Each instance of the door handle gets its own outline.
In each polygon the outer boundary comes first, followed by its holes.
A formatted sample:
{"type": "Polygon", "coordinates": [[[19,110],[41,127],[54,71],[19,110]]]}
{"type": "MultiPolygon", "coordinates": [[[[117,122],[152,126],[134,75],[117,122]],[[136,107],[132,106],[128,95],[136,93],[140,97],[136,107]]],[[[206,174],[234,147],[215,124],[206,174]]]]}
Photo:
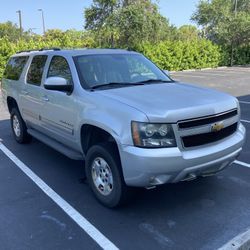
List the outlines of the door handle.
{"type": "Polygon", "coordinates": [[[29,94],[29,92],[25,90],[22,90],[22,94],[27,95],[29,94]]]}
{"type": "Polygon", "coordinates": [[[43,95],[42,100],[48,102],[49,100],[50,99],[46,96],[44,96],[43,95]]]}

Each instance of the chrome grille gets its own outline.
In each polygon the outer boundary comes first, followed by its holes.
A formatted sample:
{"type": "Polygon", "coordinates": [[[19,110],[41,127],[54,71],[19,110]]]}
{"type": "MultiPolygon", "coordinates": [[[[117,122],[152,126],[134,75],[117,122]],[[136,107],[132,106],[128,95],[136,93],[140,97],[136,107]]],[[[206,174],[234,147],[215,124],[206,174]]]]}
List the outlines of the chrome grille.
{"type": "Polygon", "coordinates": [[[199,146],[215,142],[223,139],[231,135],[236,132],[238,126],[238,122],[239,118],[237,109],[233,109],[226,112],[221,113],[214,115],[185,120],[178,122],[178,128],[182,144],[184,148],[199,146]],[[221,128],[217,131],[213,131],[213,126],[222,122],[224,127],[225,128],[221,128]]]}
{"type": "Polygon", "coordinates": [[[181,129],[188,128],[205,125],[208,124],[213,123],[227,119],[237,115],[238,113],[237,109],[234,109],[232,110],[214,115],[203,117],[192,119],[185,120],[178,123],[178,127],[181,129]]]}

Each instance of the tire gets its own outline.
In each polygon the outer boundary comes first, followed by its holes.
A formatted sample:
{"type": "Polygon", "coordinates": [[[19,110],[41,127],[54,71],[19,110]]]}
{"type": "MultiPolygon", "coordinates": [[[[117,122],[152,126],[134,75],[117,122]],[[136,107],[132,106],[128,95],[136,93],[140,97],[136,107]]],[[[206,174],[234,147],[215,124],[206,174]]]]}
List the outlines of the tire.
{"type": "Polygon", "coordinates": [[[19,109],[13,108],[11,111],[11,126],[14,137],[17,142],[21,144],[28,143],[31,141],[32,137],[27,133],[27,129],[26,125],[21,116],[18,110],[19,109]]]}
{"type": "Polygon", "coordinates": [[[85,167],[87,180],[97,200],[105,206],[111,208],[117,207],[125,203],[128,197],[128,188],[124,181],[120,162],[119,153],[116,147],[109,143],[102,143],[104,144],[93,145],[89,150],[86,157],[86,163],[85,167]],[[97,170],[99,167],[99,173],[97,170]],[[106,186],[106,188],[103,187],[106,186]]]}

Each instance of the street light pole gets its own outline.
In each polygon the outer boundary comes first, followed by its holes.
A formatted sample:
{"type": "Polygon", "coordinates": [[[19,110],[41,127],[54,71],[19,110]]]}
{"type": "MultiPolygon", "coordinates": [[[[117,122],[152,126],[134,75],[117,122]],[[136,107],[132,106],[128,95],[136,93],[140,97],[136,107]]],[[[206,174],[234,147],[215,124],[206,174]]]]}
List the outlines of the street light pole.
{"type": "Polygon", "coordinates": [[[39,12],[40,10],[42,18],[43,30],[43,34],[45,35],[46,30],[45,32],[45,26],[44,13],[42,9],[38,9],[39,12]]]}
{"type": "Polygon", "coordinates": [[[21,38],[22,36],[22,21],[21,10],[19,10],[15,12],[18,13],[19,21],[20,35],[21,38]]]}
{"type": "Polygon", "coordinates": [[[235,9],[234,7],[235,18],[237,15],[237,6],[238,0],[235,0],[235,9]]]}
{"type": "MultiPolygon", "coordinates": [[[[233,66],[234,56],[234,45],[232,40],[231,45],[231,56],[230,65],[233,66]]],[[[236,19],[237,15],[237,8],[238,0],[234,0],[234,16],[236,19]]]]}

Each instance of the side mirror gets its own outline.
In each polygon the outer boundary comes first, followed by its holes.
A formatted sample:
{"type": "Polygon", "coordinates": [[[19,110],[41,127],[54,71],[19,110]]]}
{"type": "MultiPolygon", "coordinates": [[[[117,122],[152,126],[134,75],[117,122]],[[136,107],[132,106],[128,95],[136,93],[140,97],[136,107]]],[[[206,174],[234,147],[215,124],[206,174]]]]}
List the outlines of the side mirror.
{"type": "Polygon", "coordinates": [[[72,84],[68,84],[66,79],[62,77],[50,77],[46,79],[44,84],[44,88],[48,90],[53,90],[67,92],[72,92],[73,88],[73,86],[72,84]]]}
{"type": "Polygon", "coordinates": [[[163,71],[168,77],[170,74],[171,73],[167,70],[163,70],[163,71]]]}

